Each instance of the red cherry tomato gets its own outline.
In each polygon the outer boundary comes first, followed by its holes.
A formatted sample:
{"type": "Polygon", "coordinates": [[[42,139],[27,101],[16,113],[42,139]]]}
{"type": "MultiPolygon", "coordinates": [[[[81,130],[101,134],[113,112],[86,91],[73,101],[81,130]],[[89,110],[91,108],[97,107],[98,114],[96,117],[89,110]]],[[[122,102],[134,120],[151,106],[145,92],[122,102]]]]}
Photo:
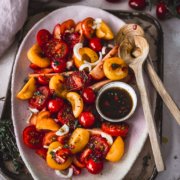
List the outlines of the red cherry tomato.
{"type": "Polygon", "coordinates": [[[65,104],[60,110],[58,113],[57,117],[59,121],[61,124],[65,124],[69,126],[71,130],[72,129],[75,129],[76,123],[77,123],[74,116],[72,111],[72,107],[68,104],[65,104]]]}
{"type": "Polygon", "coordinates": [[[42,48],[42,49],[47,57],[53,60],[58,60],[64,58],[65,58],[68,53],[68,45],[63,41],[58,39],[54,39],[54,38],[46,42],[42,48]]]}
{"type": "Polygon", "coordinates": [[[43,146],[48,146],[53,142],[57,140],[57,135],[55,133],[57,132],[51,132],[53,131],[46,133],[43,139],[43,146]]]}
{"type": "Polygon", "coordinates": [[[92,135],[90,138],[88,146],[91,150],[92,149],[93,152],[93,156],[97,158],[97,159],[101,159],[106,156],[110,148],[109,144],[108,144],[107,140],[100,135],[92,135]]]}
{"type": "Polygon", "coordinates": [[[107,122],[103,122],[105,123],[102,123],[101,129],[105,132],[113,136],[117,136],[126,137],[129,130],[129,125],[127,123],[123,122],[116,124],[107,122]]]}
{"type": "Polygon", "coordinates": [[[82,93],[82,96],[85,103],[92,104],[95,102],[96,98],[95,92],[90,88],[85,88],[82,93]]]}
{"type": "Polygon", "coordinates": [[[90,17],[89,17],[85,19],[84,19],[81,24],[81,26],[83,33],[84,34],[86,38],[91,39],[95,31],[93,28],[94,19],[90,17]]]}
{"type": "Polygon", "coordinates": [[[48,103],[48,109],[51,113],[55,113],[59,111],[63,106],[64,105],[64,101],[60,98],[55,98],[57,99],[51,99],[48,103]]]}
{"type": "Polygon", "coordinates": [[[139,10],[144,10],[146,6],[146,1],[144,0],[129,0],[129,5],[132,9],[139,10]]]}
{"type": "Polygon", "coordinates": [[[66,134],[62,136],[58,136],[57,138],[57,142],[58,140],[61,144],[65,145],[63,144],[67,144],[70,136],[70,134],[66,134]]]}
{"type": "Polygon", "coordinates": [[[48,99],[50,95],[50,91],[48,87],[46,86],[42,86],[38,88],[37,89],[34,93],[32,98],[29,101],[29,106],[33,108],[35,108],[39,110],[42,110],[47,104],[48,99]]]}
{"type": "Polygon", "coordinates": [[[47,76],[41,75],[39,75],[37,79],[39,84],[42,85],[48,85],[49,84],[49,80],[50,80],[47,76]]]}
{"type": "Polygon", "coordinates": [[[61,33],[60,26],[61,28],[60,24],[57,24],[54,28],[53,33],[53,37],[56,39],[61,39],[61,33]]]}
{"type": "Polygon", "coordinates": [[[89,148],[85,149],[80,155],[80,162],[81,162],[85,165],[90,158],[91,154],[92,156],[93,151],[89,148]]]}
{"type": "Polygon", "coordinates": [[[95,37],[91,39],[90,40],[89,45],[94,51],[98,51],[97,52],[102,50],[102,46],[100,38],[95,37]]]}
{"type": "Polygon", "coordinates": [[[40,67],[32,63],[28,66],[32,69],[35,70],[41,69],[40,68],[40,67]]]}
{"type": "Polygon", "coordinates": [[[36,127],[33,125],[26,127],[23,131],[23,140],[24,144],[30,148],[34,149],[38,149],[42,147],[42,140],[43,142],[44,133],[41,132],[36,130],[36,127]]]}
{"type": "Polygon", "coordinates": [[[45,29],[41,29],[37,34],[36,38],[37,40],[37,42],[39,46],[43,46],[46,42],[50,40],[52,36],[49,31],[45,29]]]}
{"type": "Polygon", "coordinates": [[[63,149],[60,149],[55,152],[55,155],[56,159],[55,157],[56,162],[61,163],[61,164],[65,163],[65,162],[68,158],[70,154],[71,156],[71,151],[70,150],[66,148],[61,148],[63,149]]]}
{"type": "Polygon", "coordinates": [[[82,112],[78,118],[79,123],[84,127],[87,128],[91,127],[94,123],[95,122],[95,118],[93,114],[90,112],[82,112]]]}
{"type": "Polygon", "coordinates": [[[65,21],[61,24],[60,30],[61,28],[61,34],[63,35],[67,30],[71,31],[72,28],[75,28],[75,24],[74,20],[70,19],[69,19],[65,21]]]}
{"type": "Polygon", "coordinates": [[[72,163],[70,167],[73,169],[73,175],[77,175],[81,174],[81,169],[75,165],[73,164],[72,163]]]}
{"type": "Polygon", "coordinates": [[[158,18],[162,20],[165,19],[166,16],[168,12],[168,10],[165,3],[163,2],[159,2],[156,7],[156,14],[158,18]]]}
{"type": "Polygon", "coordinates": [[[54,72],[59,73],[64,72],[66,69],[66,61],[63,59],[58,59],[60,60],[55,60],[51,62],[51,67],[53,68],[54,72]]]}
{"type": "Polygon", "coordinates": [[[41,149],[38,149],[35,151],[36,153],[37,154],[44,159],[46,159],[47,153],[47,149],[43,148],[39,148],[41,149]]]}
{"type": "Polygon", "coordinates": [[[96,161],[92,159],[89,159],[86,165],[87,170],[91,173],[94,174],[98,174],[102,171],[103,167],[103,162],[101,161],[96,161]]]}

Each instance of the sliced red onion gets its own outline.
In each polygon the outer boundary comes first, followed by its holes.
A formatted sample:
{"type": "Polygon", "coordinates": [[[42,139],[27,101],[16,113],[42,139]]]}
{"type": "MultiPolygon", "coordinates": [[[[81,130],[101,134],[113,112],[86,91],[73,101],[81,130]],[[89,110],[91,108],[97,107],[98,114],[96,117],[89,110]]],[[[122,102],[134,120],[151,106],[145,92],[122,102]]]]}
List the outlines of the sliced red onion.
{"type": "Polygon", "coordinates": [[[79,68],[79,71],[82,71],[86,68],[88,68],[89,73],[92,69],[92,66],[90,64],[84,63],[86,64],[82,64],[79,68]]]}
{"type": "Polygon", "coordinates": [[[69,125],[68,127],[65,123],[55,134],[58,136],[62,136],[69,133],[69,125]]]}
{"type": "Polygon", "coordinates": [[[81,55],[79,53],[79,49],[83,47],[83,44],[82,43],[79,43],[75,44],[75,45],[73,49],[73,52],[75,56],[78,60],[82,60],[81,55]]]}

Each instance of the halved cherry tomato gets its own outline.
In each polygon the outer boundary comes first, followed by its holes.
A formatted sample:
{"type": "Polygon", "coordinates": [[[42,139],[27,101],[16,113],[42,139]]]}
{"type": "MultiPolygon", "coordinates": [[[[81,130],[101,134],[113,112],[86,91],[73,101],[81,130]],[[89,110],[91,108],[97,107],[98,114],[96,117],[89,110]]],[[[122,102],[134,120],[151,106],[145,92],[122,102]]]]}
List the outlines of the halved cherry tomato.
{"type": "Polygon", "coordinates": [[[41,29],[37,34],[36,38],[37,40],[38,45],[41,47],[49,40],[50,40],[52,36],[49,31],[45,29],[41,29]]]}
{"type": "Polygon", "coordinates": [[[53,68],[54,72],[59,73],[64,72],[66,69],[66,61],[63,59],[58,59],[60,60],[55,60],[51,62],[51,67],[53,68]]]}
{"type": "Polygon", "coordinates": [[[108,144],[107,140],[100,135],[92,135],[89,142],[88,146],[91,150],[92,149],[94,156],[98,157],[97,158],[101,159],[106,156],[110,148],[109,144],[108,144]]]}
{"type": "Polygon", "coordinates": [[[70,154],[71,156],[71,151],[70,150],[66,148],[62,148],[62,149],[57,150],[55,154],[56,154],[56,159],[55,160],[59,163],[65,163],[65,162],[68,158],[70,154]]]}
{"type": "Polygon", "coordinates": [[[41,75],[39,75],[37,79],[39,84],[42,85],[48,85],[49,84],[49,80],[50,80],[47,76],[41,75]]]}
{"type": "Polygon", "coordinates": [[[56,39],[61,39],[61,28],[60,30],[61,27],[59,23],[55,25],[53,32],[53,37],[56,39]]]}
{"type": "Polygon", "coordinates": [[[91,39],[92,38],[95,31],[93,28],[93,25],[94,19],[90,17],[89,17],[85,19],[84,19],[81,24],[82,29],[83,33],[84,34],[86,38],[91,39]]]}
{"type": "Polygon", "coordinates": [[[49,146],[52,142],[57,141],[57,137],[58,138],[56,134],[54,133],[57,133],[52,131],[47,133],[46,133],[43,139],[43,146],[49,146]]]}
{"type": "Polygon", "coordinates": [[[69,126],[71,129],[75,129],[75,127],[77,123],[74,116],[72,111],[72,107],[68,104],[65,104],[58,113],[57,117],[61,124],[65,124],[69,126]]]}
{"type": "Polygon", "coordinates": [[[56,113],[57,112],[63,107],[64,103],[63,99],[59,98],[54,98],[56,99],[51,99],[48,103],[48,110],[52,113],[56,113]]]}
{"type": "Polygon", "coordinates": [[[88,112],[82,112],[78,118],[79,123],[84,127],[86,128],[90,128],[95,122],[95,118],[93,114],[92,113],[87,111],[88,112]]]}
{"type": "Polygon", "coordinates": [[[57,142],[58,141],[63,145],[67,143],[69,139],[70,135],[71,134],[66,134],[62,136],[58,136],[57,138],[57,142]]]}
{"type": "Polygon", "coordinates": [[[129,125],[125,122],[118,123],[114,124],[114,123],[105,122],[103,123],[102,124],[101,129],[105,132],[113,136],[117,136],[126,137],[129,130],[129,125]]]}
{"type": "Polygon", "coordinates": [[[43,142],[44,133],[41,132],[36,130],[36,127],[33,125],[26,127],[23,131],[23,140],[24,144],[30,148],[34,149],[38,149],[42,147],[42,140],[43,142]]]}
{"type": "Polygon", "coordinates": [[[85,166],[86,165],[82,163],[79,159],[79,156],[78,158],[76,154],[73,158],[73,162],[76,166],[80,168],[84,168],[85,166]]]}
{"type": "Polygon", "coordinates": [[[95,37],[91,39],[90,40],[89,45],[93,50],[98,52],[102,50],[102,46],[100,38],[95,37]]]}
{"type": "Polygon", "coordinates": [[[90,88],[85,88],[82,92],[82,96],[85,103],[92,104],[95,102],[96,98],[95,92],[90,88]]]}
{"type": "Polygon", "coordinates": [[[89,81],[89,76],[83,71],[76,71],[78,72],[74,72],[68,76],[65,80],[65,84],[67,89],[70,90],[79,90],[88,85],[89,81]]]}
{"type": "Polygon", "coordinates": [[[66,54],[67,56],[68,50],[68,46],[64,41],[57,39],[53,39],[55,38],[51,39],[47,42],[44,44],[43,48],[42,48],[47,57],[51,59],[52,60],[58,60],[64,58],[65,58],[66,54]]]}
{"type": "Polygon", "coordinates": [[[89,159],[86,165],[87,170],[91,173],[94,174],[98,174],[102,171],[103,167],[103,161],[95,161],[95,160],[91,158],[92,159],[89,159]]]}
{"type": "Polygon", "coordinates": [[[71,164],[71,168],[73,169],[73,175],[77,175],[81,174],[81,169],[75,165],[73,164],[71,164]]]}
{"type": "Polygon", "coordinates": [[[90,158],[93,152],[92,149],[88,148],[86,149],[81,153],[80,158],[80,162],[82,162],[84,164],[88,163],[87,162],[90,158]]]}
{"type": "Polygon", "coordinates": [[[40,69],[40,67],[32,63],[30,63],[29,67],[34,70],[36,70],[40,69]]]}
{"type": "Polygon", "coordinates": [[[35,151],[36,153],[37,154],[44,159],[46,159],[47,153],[47,149],[43,148],[39,148],[41,149],[38,149],[35,151]]]}
{"type": "Polygon", "coordinates": [[[60,30],[61,28],[61,34],[63,34],[68,30],[72,30],[70,29],[75,28],[75,24],[74,20],[70,19],[65,21],[61,24],[60,30]]]}
{"type": "Polygon", "coordinates": [[[29,100],[29,106],[33,108],[35,108],[39,110],[42,110],[46,105],[48,101],[48,99],[50,95],[50,91],[48,87],[46,86],[42,86],[38,88],[37,89],[34,93],[32,98],[30,99],[29,100]]]}

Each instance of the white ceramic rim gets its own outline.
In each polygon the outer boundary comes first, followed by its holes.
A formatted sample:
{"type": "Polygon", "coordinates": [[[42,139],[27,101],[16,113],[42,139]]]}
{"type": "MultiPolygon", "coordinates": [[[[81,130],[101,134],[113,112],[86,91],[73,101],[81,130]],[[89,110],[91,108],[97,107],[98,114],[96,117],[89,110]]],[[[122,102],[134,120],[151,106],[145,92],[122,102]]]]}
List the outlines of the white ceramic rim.
{"type": "Polygon", "coordinates": [[[96,99],[96,108],[101,117],[106,120],[112,122],[119,122],[124,121],[131,117],[135,111],[135,110],[137,106],[137,96],[134,89],[128,84],[123,82],[111,82],[105,85],[99,90],[98,95],[96,99]],[[105,116],[101,111],[99,107],[99,99],[102,93],[106,90],[112,87],[116,87],[121,88],[127,91],[131,97],[133,102],[133,105],[131,110],[125,117],[117,119],[112,119],[105,116]]]}

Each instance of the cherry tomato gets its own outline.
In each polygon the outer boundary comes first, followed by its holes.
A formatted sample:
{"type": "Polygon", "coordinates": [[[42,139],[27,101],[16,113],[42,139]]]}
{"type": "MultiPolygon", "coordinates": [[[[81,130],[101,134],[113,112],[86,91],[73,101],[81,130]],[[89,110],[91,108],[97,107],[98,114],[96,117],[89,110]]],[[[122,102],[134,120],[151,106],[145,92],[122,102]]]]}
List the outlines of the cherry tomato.
{"type": "Polygon", "coordinates": [[[33,125],[26,127],[23,131],[23,140],[24,144],[30,148],[34,149],[38,149],[42,147],[42,143],[44,135],[42,132],[36,130],[36,127],[33,125]]]}
{"type": "Polygon", "coordinates": [[[78,118],[79,123],[84,127],[87,128],[91,127],[94,123],[95,122],[95,118],[93,114],[90,112],[82,112],[78,118]]]}
{"type": "Polygon", "coordinates": [[[47,42],[46,42],[42,48],[42,49],[48,58],[52,59],[53,60],[58,60],[64,58],[65,58],[68,53],[68,46],[64,41],[57,39],[53,39],[55,38],[51,39],[47,42]]]}
{"type": "Polygon", "coordinates": [[[75,28],[75,24],[74,20],[70,19],[69,19],[65,21],[61,24],[60,30],[61,28],[61,34],[63,34],[67,31],[71,31],[73,27],[73,30],[75,28]]]}
{"type": "Polygon", "coordinates": [[[158,18],[162,20],[165,19],[166,16],[168,12],[168,10],[165,3],[163,2],[159,2],[156,7],[156,14],[158,18]]]}
{"type": "Polygon", "coordinates": [[[36,153],[37,154],[44,159],[46,159],[47,153],[47,149],[43,148],[39,148],[41,149],[38,149],[35,151],[36,153]]]}
{"type": "Polygon", "coordinates": [[[93,151],[89,148],[86,149],[81,153],[80,158],[80,162],[81,162],[85,165],[90,158],[91,154],[92,156],[93,151]]]}
{"type": "Polygon", "coordinates": [[[37,42],[39,46],[43,46],[46,42],[50,40],[52,36],[49,31],[45,29],[41,29],[37,34],[36,38],[37,40],[37,42]]]}
{"type": "Polygon", "coordinates": [[[82,29],[83,33],[84,34],[86,38],[91,39],[95,31],[93,28],[94,19],[90,17],[89,17],[85,19],[84,19],[81,24],[82,29]]]}
{"type": "Polygon", "coordinates": [[[80,160],[80,156],[79,155],[75,155],[74,157],[73,155],[73,162],[76,166],[80,168],[84,168],[85,167],[85,163],[84,165],[80,160]]]}
{"type": "Polygon", "coordinates": [[[39,84],[42,85],[48,85],[49,84],[49,80],[50,80],[47,76],[41,75],[39,75],[37,79],[39,84]]]}
{"type": "Polygon", "coordinates": [[[72,107],[68,104],[65,104],[60,110],[58,113],[57,117],[59,121],[61,124],[65,124],[69,126],[71,129],[75,129],[76,121],[72,111],[72,107]]]}
{"type": "Polygon", "coordinates": [[[117,136],[126,137],[129,130],[129,125],[127,123],[123,122],[116,124],[107,122],[103,122],[105,123],[102,123],[101,129],[105,132],[113,136],[117,136]]]}
{"type": "Polygon", "coordinates": [[[103,167],[103,162],[101,161],[96,161],[91,158],[92,159],[89,159],[86,165],[87,170],[91,173],[94,174],[98,174],[102,171],[103,167]]]}
{"type": "Polygon", "coordinates": [[[52,142],[56,141],[58,137],[57,136],[55,133],[57,132],[51,132],[53,131],[46,133],[43,139],[43,146],[49,146],[52,142]]]}
{"type": "Polygon", "coordinates": [[[68,143],[68,142],[70,135],[71,134],[66,134],[62,136],[58,136],[57,138],[57,142],[58,140],[61,144],[65,144],[68,143]]]}
{"type": "Polygon", "coordinates": [[[55,153],[55,158],[56,162],[64,164],[62,163],[66,163],[65,162],[68,158],[70,154],[71,156],[71,151],[70,150],[66,148],[64,148],[57,150],[55,153]]]}
{"type": "Polygon", "coordinates": [[[102,50],[102,46],[100,38],[95,37],[91,39],[90,40],[89,45],[94,51],[98,51],[97,52],[102,50]]]}
{"type": "Polygon", "coordinates": [[[73,164],[71,164],[71,168],[73,169],[73,175],[77,175],[81,174],[81,169],[75,165],[73,164]]]}
{"type": "Polygon", "coordinates": [[[53,33],[53,37],[56,39],[61,39],[61,32],[60,27],[61,27],[59,23],[55,25],[57,26],[54,27],[53,33]]]}
{"type": "Polygon", "coordinates": [[[139,10],[144,10],[146,6],[146,1],[144,0],[129,0],[129,5],[132,9],[139,10]]]}
{"type": "Polygon", "coordinates": [[[32,63],[30,63],[29,67],[34,70],[36,70],[40,69],[40,67],[32,63]]]}
{"type": "Polygon", "coordinates": [[[51,67],[53,68],[54,72],[59,73],[64,72],[66,69],[66,61],[63,59],[58,59],[60,60],[55,60],[51,62],[51,67]]]}
{"type": "Polygon", "coordinates": [[[55,98],[57,99],[51,99],[48,103],[48,109],[51,113],[55,113],[59,111],[63,106],[64,105],[64,101],[60,98],[55,98]]]}
{"type": "Polygon", "coordinates": [[[32,98],[29,101],[29,106],[33,108],[35,108],[39,110],[41,110],[46,106],[48,99],[50,95],[50,91],[48,87],[46,86],[42,86],[38,88],[37,89],[34,93],[32,98]]]}
{"type": "Polygon", "coordinates": [[[88,146],[91,150],[92,148],[93,154],[93,156],[98,159],[101,159],[106,156],[110,148],[109,144],[108,144],[107,140],[100,135],[92,135],[90,138],[88,146]]]}
{"type": "Polygon", "coordinates": [[[74,72],[67,77],[65,81],[66,88],[69,90],[79,90],[83,88],[85,86],[89,84],[90,79],[88,75],[83,71],[77,71],[75,72],[74,72]]]}
{"type": "Polygon", "coordinates": [[[85,88],[82,93],[82,96],[85,103],[92,104],[95,102],[96,98],[95,92],[90,88],[85,88]]]}

